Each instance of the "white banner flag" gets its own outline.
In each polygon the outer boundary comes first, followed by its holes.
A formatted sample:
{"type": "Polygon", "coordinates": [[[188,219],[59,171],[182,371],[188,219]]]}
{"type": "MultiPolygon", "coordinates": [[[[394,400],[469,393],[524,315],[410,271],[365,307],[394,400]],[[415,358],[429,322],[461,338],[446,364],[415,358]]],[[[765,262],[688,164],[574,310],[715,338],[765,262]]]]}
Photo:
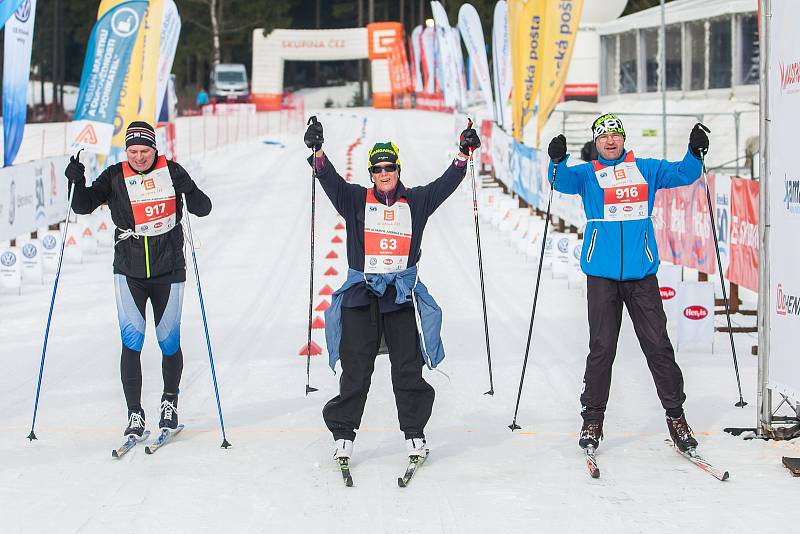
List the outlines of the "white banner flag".
{"type": "Polygon", "coordinates": [[[800,329],[800,278],[797,271],[800,264],[800,249],[796,245],[800,229],[800,168],[798,164],[795,132],[800,119],[800,50],[798,46],[796,21],[800,19],[800,3],[795,0],[774,0],[768,4],[772,12],[767,33],[769,63],[767,67],[769,119],[766,124],[769,146],[766,181],[761,183],[761,192],[767,191],[768,219],[760,224],[769,226],[767,248],[768,287],[761,290],[759,296],[766,298],[769,326],[768,388],[800,401],[800,359],[797,348],[797,333],[800,329]]]}
{"type": "Polygon", "coordinates": [[[471,4],[463,4],[459,10],[458,23],[459,30],[473,64],[473,69],[485,101],[488,107],[496,114],[489,71],[486,48],[482,26],[478,12],[471,4]]]}
{"type": "Polygon", "coordinates": [[[678,348],[699,348],[709,351],[713,351],[714,327],[714,282],[681,282],[679,292],[678,343],[678,348]]]}
{"type": "Polygon", "coordinates": [[[417,25],[413,30],[411,34],[411,41],[414,58],[415,79],[414,80],[414,91],[417,93],[421,93],[424,89],[421,65],[422,61],[422,37],[423,29],[421,25],[417,25]]]}
{"type": "Polygon", "coordinates": [[[453,51],[451,30],[446,12],[440,2],[434,0],[430,3],[435,24],[436,40],[443,72],[444,79],[440,81],[444,96],[446,106],[451,107],[455,107],[460,97],[459,78],[457,60],[453,51]]]}
{"type": "Polygon", "coordinates": [[[157,122],[162,108],[167,89],[167,85],[175,56],[181,28],[181,20],[176,6],[174,0],[166,0],[164,4],[157,71],[156,100],[155,114],[154,121],[157,122]]]}
{"type": "Polygon", "coordinates": [[[507,9],[507,4],[506,0],[499,0],[495,6],[493,28],[493,54],[496,73],[496,85],[497,91],[495,97],[497,103],[499,122],[506,130],[510,132],[511,120],[511,112],[510,101],[512,85],[511,46],[509,36],[507,9]]]}

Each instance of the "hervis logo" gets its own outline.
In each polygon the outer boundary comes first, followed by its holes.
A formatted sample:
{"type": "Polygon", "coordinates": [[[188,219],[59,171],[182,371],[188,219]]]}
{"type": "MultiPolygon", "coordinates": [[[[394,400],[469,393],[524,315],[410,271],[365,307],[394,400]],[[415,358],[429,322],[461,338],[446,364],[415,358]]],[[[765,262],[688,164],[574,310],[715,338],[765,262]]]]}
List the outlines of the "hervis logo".
{"type": "Polygon", "coordinates": [[[700,320],[706,318],[708,315],[708,311],[705,307],[698,305],[687,306],[683,311],[683,315],[687,318],[693,320],[700,320]]]}
{"type": "Polygon", "coordinates": [[[676,296],[676,292],[673,288],[665,286],[659,288],[660,292],[661,300],[671,300],[676,296]]]}
{"type": "Polygon", "coordinates": [[[98,138],[95,130],[92,124],[90,123],[84,127],[76,137],[74,143],[76,145],[96,145],[98,142],[98,138]]]}

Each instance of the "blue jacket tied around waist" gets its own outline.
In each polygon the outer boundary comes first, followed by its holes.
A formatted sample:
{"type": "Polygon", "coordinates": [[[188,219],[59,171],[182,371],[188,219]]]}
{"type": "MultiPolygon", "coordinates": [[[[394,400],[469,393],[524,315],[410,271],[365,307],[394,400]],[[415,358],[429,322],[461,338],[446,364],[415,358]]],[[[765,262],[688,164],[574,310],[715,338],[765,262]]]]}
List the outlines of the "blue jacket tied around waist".
{"type": "Polygon", "coordinates": [[[325,333],[331,369],[335,369],[335,365],[339,358],[339,347],[342,333],[341,314],[343,295],[350,287],[365,281],[369,290],[377,296],[382,296],[389,285],[394,285],[396,290],[396,303],[401,304],[411,301],[414,305],[420,339],[423,362],[433,369],[444,359],[445,355],[441,339],[442,311],[425,286],[417,277],[417,265],[396,273],[382,274],[368,274],[349,268],[346,282],[333,294],[331,306],[325,311],[325,333]]]}
{"type": "MultiPolygon", "coordinates": [[[[581,196],[587,221],[581,259],[582,270],[588,275],[621,281],[642,279],[657,272],[659,259],[653,224],[651,219],[656,190],[690,185],[702,175],[702,163],[688,149],[683,159],[677,162],[669,162],[664,160],[636,158],[635,163],[648,185],[648,218],[638,220],[604,221],[604,191],[599,185],[592,162],[567,167],[566,158],[561,160],[556,168],[555,190],[565,194],[576,194],[581,196]]],[[[623,151],[619,159],[611,161],[601,157],[597,160],[604,166],[613,167],[624,162],[627,151],[623,151]]],[[[551,160],[548,169],[548,178],[552,178],[553,164],[551,160]]]]}

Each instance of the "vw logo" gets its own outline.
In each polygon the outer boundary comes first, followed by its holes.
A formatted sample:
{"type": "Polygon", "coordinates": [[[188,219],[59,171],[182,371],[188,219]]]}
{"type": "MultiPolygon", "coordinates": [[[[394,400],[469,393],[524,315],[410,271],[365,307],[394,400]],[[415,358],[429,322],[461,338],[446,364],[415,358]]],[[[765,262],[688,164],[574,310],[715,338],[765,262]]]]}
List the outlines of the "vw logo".
{"type": "Polygon", "coordinates": [[[22,246],[22,253],[25,257],[29,259],[33,259],[37,254],[37,248],[33,244],[29,243],[22,246]]]}
{"type": "Polygon", "coordinates": [[[0,263],[4,266],[9,267],[13,266],[16,262],[16,256],[13,252],[7,251],[0,255],[0,263]]]}
{"type": "Polygon", "coordinates": [[[42,240],[42,244],[45,249],[50,250],[54,249],[56,246],[57,242],[55,237],[51,235],[46,235],[42,240]]]}
{"type": "Polygon", "coordinates": [[[22,23],[27,22],[30,16],[31,12],[31,4],[30,0],[25,0],[19,7],[15,13],[15,17],[22,23]]]}

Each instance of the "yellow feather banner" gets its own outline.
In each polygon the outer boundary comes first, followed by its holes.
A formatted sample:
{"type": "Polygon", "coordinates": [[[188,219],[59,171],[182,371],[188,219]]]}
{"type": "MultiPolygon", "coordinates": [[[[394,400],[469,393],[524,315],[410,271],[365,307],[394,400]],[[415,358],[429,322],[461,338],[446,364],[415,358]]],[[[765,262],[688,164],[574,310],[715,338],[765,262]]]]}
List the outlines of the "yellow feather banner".
{"type": "Polygon", "coordinates": [[[543,41],[541,53],[542,59],[540,73],[543,81],[540,86],[539,105],[537,115],[536,146],[540,146],[540,137],[542,129],[561,97],[574,48],[584,0],[560,0],[547,2],[546,12],[544,16],[543,41]]]}
{"type": "Polygon", "coordinates": [[[548,2],[544,0],[509,0],[508,5],[509,30],[511,45],[513,79],[512,92],[512,113],[513,135],[518,141],[522,142],[524,128],[532,117],[541,79],[541,56],[542,34],[545,13],[548,2]]]}

